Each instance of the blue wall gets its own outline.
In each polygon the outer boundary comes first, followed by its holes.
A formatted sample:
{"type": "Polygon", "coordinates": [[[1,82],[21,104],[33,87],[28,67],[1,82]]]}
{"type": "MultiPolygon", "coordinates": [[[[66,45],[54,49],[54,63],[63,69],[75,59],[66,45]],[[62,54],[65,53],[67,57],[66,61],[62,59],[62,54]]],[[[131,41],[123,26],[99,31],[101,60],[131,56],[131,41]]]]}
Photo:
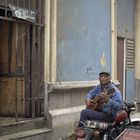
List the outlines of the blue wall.
{"type": "Polygon", "coordinates": [[[117,33],[119,37],[129,38],[130,39],[134,39],[134,33],[135,21],[134,23],[135,19],[135,0],[117,0],[117,26],[118,24],[117,29],[117,33]]]}
{"type": "Polygon", "coordinates": [[[57,81],[74,81],[94,80],[98,79],[98,73],[103,70],[111,71],[111,21],[110,17],[111,9],[110,0],[58,0],[58,6],[57,11],[58,9],[57,24],[57,81]]]}
{"type": "MultiPolygon", "coordinates": [[[[134,39],[135,31],[135,0],[117,0],[117,30],[118,36],[121,37],[128,39],[134,39]]],[[[132,100],[134,99],[136,95],[135,90],[135,69],[133,68],[127,68],[125,69],[126,73],[125,77],[126,79],[126,94],[125,92],[126,96],[127,101],[128,100],[132,100]]]]}
{"type": "Polygon", "coordinates": [[[135,99],[136,95],[135,84],[135,69],[126,69],[126,78],[127,76],[126,81],[126,98],[127,100],[131,100],[135,99]]]}

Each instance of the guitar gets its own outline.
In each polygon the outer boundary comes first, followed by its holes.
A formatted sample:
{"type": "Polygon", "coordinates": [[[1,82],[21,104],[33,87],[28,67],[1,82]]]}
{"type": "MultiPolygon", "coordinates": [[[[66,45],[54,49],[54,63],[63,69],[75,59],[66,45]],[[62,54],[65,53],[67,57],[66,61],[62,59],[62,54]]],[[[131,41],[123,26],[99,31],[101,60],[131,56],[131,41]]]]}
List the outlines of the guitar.
{"type": "Polygon", "coordinates": [[[91,104],[86,106],[87,109],[98,110],[96,111],[101,111],[101,106],[104,102],[102,96],[102,94],[105,94],[110,95],[114,93],[115,91],[115,89],[113,88],[109,88],[107,89],[100,94],[94,97],[92,100],[92,97],[90,101],[91,103],[91,104]]]}

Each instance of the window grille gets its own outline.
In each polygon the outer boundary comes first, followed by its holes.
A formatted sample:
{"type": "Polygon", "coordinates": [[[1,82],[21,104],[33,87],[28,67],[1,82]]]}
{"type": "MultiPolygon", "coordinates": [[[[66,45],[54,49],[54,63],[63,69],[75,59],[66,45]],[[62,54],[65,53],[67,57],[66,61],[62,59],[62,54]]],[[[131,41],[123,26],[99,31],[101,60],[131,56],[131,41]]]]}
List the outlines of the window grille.
{"type": "Polygon", "coordinates": [[[134,68],[135,66],[135,44],[133,40],[131,40],[127,39],[126,44],[126,68],[134,68]]]}

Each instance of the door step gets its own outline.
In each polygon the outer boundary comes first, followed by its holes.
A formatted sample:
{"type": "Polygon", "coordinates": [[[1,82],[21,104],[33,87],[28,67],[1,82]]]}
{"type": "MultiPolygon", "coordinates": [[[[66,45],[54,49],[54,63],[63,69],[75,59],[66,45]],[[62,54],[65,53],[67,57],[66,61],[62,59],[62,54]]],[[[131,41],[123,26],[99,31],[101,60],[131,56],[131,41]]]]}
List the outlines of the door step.
{"type": "Polygon", "coordinates": [[[16,140],[20,139],[21,140],[26,140],[24,139],[29,140],[36,140],[34,139],[38,140],[36,139],[41,140],[51,140],[51,136],[52,138],[51,133],[51,129],[45,128],[38,128],[40,129],[35,129],[27,131],[16,133],[10,134],[3,136],[0,137],[0,140],[16,140]]]}
{"type": "Polygon", "coordinates": [[[45,128],[47,127],[47,123],[45,119],[43,118],[36,118],[38,119],[34,119],[22,121],[9,123],[3,124],[0,125],[0,136],[9,135],[15,133],[23,132],[26,131],[33,130],[41,128],[45,128]]]}

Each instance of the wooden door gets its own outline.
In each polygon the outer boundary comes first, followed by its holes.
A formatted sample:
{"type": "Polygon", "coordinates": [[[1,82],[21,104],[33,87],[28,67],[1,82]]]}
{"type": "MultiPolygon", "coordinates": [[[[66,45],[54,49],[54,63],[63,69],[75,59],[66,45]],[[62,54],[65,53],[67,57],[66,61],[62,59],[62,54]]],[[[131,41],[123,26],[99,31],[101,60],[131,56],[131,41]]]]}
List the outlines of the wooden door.
{"type": "Polygon", "coordinates": [[[124,39],[123,38],[119,38],[118,36],[117,41],[117,79],[119,80],[120,84],[119,88],[123,96],[124,92],[123,94],[124,90],[124,77],[125,79],[124,70],[124,39]]]}
{"type": "Polygon", "coordinates": [[[26,100],[26,115],[29,116],[34,117],[41,116],[43,112],[44,94],[44,62],[43,64],[44,58],[43,40],[43,36],[41,27],[30,25],[28,28],[27,33],[25,38],[26,42],[25,59],[25,90],[26,98],[29,100],[26,100]]]}

